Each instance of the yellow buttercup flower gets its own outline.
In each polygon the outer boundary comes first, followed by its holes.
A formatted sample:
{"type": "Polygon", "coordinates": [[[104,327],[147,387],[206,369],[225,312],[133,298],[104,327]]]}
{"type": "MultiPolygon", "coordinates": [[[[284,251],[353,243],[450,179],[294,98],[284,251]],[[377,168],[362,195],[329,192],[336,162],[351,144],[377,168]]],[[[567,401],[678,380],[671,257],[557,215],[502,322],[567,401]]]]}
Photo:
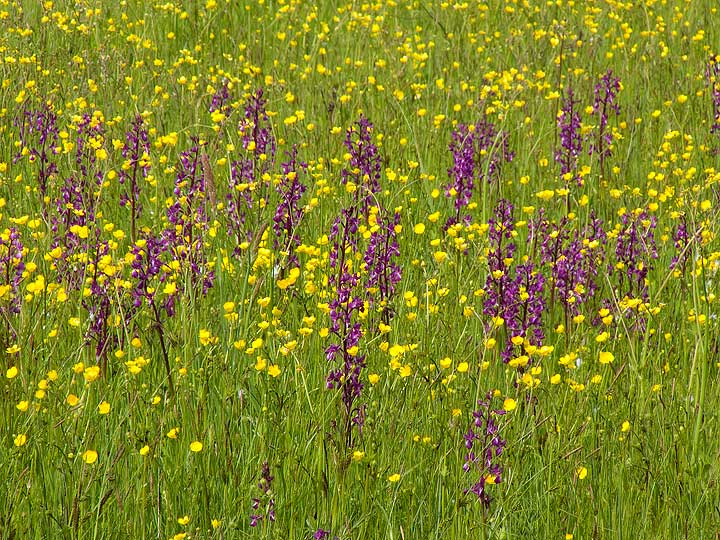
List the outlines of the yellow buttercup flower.
{"type": "Polygon", "coordinates": [[[89,464],[93,464],[97,461],[98,457],[98,453],[94,450],[87,450],[82,454],[82,458],[85,463],[89,464]]]}
{"type": "Polygon", "coordinates": [[[190,450],[193,452],[197,453],[203,450],[203,443],[199,441],[193,441],[190,445],[190,450]]]}

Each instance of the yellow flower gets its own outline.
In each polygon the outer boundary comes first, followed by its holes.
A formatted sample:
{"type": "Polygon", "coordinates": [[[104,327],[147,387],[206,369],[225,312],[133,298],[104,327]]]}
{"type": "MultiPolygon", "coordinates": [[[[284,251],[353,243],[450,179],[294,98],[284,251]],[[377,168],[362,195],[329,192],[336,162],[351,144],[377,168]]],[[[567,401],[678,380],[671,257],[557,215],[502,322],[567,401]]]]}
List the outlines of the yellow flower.
{"type": "Polygon", "coordinates": [[[209,345],[212,341],[213,339],[212,335],[210,331],[206,329],[201,329],[199,332],[199,340],[201,344],[201,345],[205,346],[209,345]]]}
{"type": "Polygon", "coordinates": [[[601,364],[608,364],[614,361],[614,355],[610,352],[605,351],[601,351],[599,355],[599,360],[601,364]]]}
{"type": "Polygon", "coordinates": [[[19,411],[24,412],[28,410],[29,405],[29,401],[25,400],[21,400],[16,406],[16,407],[19,411]]]}
{"type": "Polygon", "coordinates": [[[27,436],[24,434],[18,434],[14,439],[14,443],[16,447],[20,447],[26,444],[27,440],[27,436]]]}
{"type": "Polygon", "coordinates": [[[544,190],[536,193],[536,197],[540,198],[541,200],[546,201],[550,200],[555,194],[556,193],[552,190],[544,190]]]}
{"type": "Polygon", "coordinates": [[[100,371],[100,367],[96,365],[97,366],[91,366],[86,368],[83,373],[84,378],[87,383],[91,383],[95,381],[99,377],[100,371]]]}
{"type": "Polygon", "coordinates": [[[392,483],[395,483],[399,481],[401,477],[401,475],[397,473],[394,473],[388,477],[388,481],[392,483]]]}
{"type": "Polygon", "coordinates": [[[446,259],[447,257],[447,253],[443,251],[435,251],[433,255],[434,260],[439,264],[443,263],[446,259]]]}
{"type": "Polygon", "coordinates": [[[628,422],[627,420],[622,423],[621,430],[623,432],[627,432],[631,429],[631,425],[629,421],[628,422]]]}
{"type": "Polygon", "coordinates": [[[406,365],[402,366],[399,372],[400,376],[403,378],[409,377],[412,373],[412,369],[411,366],[406,364],[406,365]]]}
{"type": "Polygon", "coordinates": [[[282,290],[284,290],[291,286],[295,284],[300,274],[300,268],[292,268],[289,273],[287,277],[283,279],[279,279],[277,282],[278,287],[282,290]]]}
{"type": "Polygon", "coordinates": [[[79,399],[76,395],[71,393],[72,394],[69,394],[66,400],[68,404],[72,407],[74,407],[78,404],[80,400],[79,399]]]}
{"type": "Polygon", "coordinates": [[[457,367],[457,371],[461,373],[463,373],[467,372],[469,368],[469,364],[466,362],[461,362],[457,367]]]}
{"type": "Polygon", "coordinates": [[[98,406],[98,410],[99,414],[104,415],[109,413],[111,408],[111,404],[106,401],[102,401],[98,406]]]}
{"type": "Polygon", "coordinates": [[[529,360],[529,358],[527,355],[523,355],[512,359],[508,364],[511,367],[524,367],[528,364],[529,360]]]}
{"type": "Polygon", "coordinates": [[[183,525],[181,526],[187,525],[190,521],[190,517],[186,515],[177,519],[178,524],[183,525]]]}
{"type": "Polygon", "coordinates": [[[578,479],[583,480],[587,477],[588,471],[586,467],[582,466],[581,466],[576,469],[576,472],[578,479]]]}
{"type": "Polygon", "coordinates": [[[368,376],[368,379],[370,383],[370,384],[375,385],[379,382],[379,378],[380,378],[378,374],[373,373],[368,376]]]}
{"type": "Polygon", "coordinates": [[[85,463],[89,464],[93,464],[97,461],[98,457],[98,453],[94,450],[87,450],[82,454],[82,458],[85,463]]]}
{"type": "Polygon", "coordinates": [[[511,398],[506,398],[504,401],[503,405],[503,409],[508,412],[512,411],[516,408],[517,404],[515,400],[511,398]]]}
{"type": "Polygon", "coordinates": [[[150,449],[148,445],[144,445],[139,451],[139,453],[141,456],[145,456],[149,454],[150,449]]]}
{"type": "Polygon", "coordinates": [[[163,292],[168,295],[174,295],[177,291],[177,287],[175,282],[173,281],[169,281],[164,287],[163,292]]]}
{"type": "Polygon", "coordinates": [[[353,452],[352,460],[357,462],[361,461],[365,455],[365,452],[356,450],[356,451],[353,452]]]}
{"type": "Polygon", "coordinates": [[[173,439],[177,439],[179,428],[175,427],[176,428],[172,428],[167,434],[167,437],[173,439]]]}
{"type": "Polygon", "coordinates": [[[269,366],[268,369],[268,374],[275,378],[279,376],[281,372],[281,370],[279,366],[272,364],[274,365],[269,366]]]}
{"type": "Polygon", "coordinates": [[[18,368],[15,366],[11,366],[6,372],[6,378],[11,379],[15,378],[18,374],[18,368]]]}
{"type": "Polygon", "coordinates": [[[191,451],[196,453],[202,451],[203,447],[203,443],[199,441],[195,441],[190,444],[190,449],[191,451]]]}
{"type": "Polygon", "coordinates": [[[425,231],[425,227],[426,228],[424,223],[416,223],[413,228],[413,232],[418,235],[422,235],[425,231]]]}

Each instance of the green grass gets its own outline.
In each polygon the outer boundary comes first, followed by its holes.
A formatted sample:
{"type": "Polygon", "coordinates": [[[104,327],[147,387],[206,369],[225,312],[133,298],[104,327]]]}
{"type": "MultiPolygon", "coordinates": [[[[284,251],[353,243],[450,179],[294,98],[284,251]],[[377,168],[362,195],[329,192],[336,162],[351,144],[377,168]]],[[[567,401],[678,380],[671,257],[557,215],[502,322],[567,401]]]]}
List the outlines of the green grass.
{"type": "Polygon", "coordinates": [[[0,538],[276,538],[310,538],[321,527],[339,539],[388,538],[715,538],[720,530],[718,303],[720,138],[713,132],[713,84],[704,74],[720,40],[712,1],[422,3],[407,1],[367,3],[235,2],[14,2],[0,0],[0,464],[0,538]],[[378,331],[379,314],[370,309],[359,319],[362,326],[364,428],[347,436],[341,392],[326,389],[329,316],[331,228],[338,213],[354,199],[340,181],[347,164],[345,134],[362,114],[369,118],[383,165],[376,205],[402,216],[398,237],[402,275],[393,299],[389,334],[378,331]],[[209,206],[202,249],[215,273],[215,286],[202,296],[187,264],[162,272],[178,284],[177,313],[158,322],[146,304],[128,318],[132,252],[129,209],[120,206],[121,147],[136,114],[142,114],[149,132],[151,177],[140,179],[139,237],[165,230],[179,155],[198,137],[208,158],[220,205],[209,206]],[[224,216],[232,161],[249,154],[236,127],[249,96],[262,87],[278,153],[269,163],[270,183],[283,179],[281,164],[294,144],[307,168],[299,234],[301,277],[285,290],[278,285],[287,256],[273,246],[272,220],[279,198],[269,186],[264,205],[255,191],[247,227],[254,235],[238,256],[224,216]],[[543,344],[554,348],[523,371],[501,361],[507,331],[483,314],[489,265],[489,223],[500,198],[513,203],[517,250],[506,268],[512,274],[527,256],[546,277],[543,344]],[[596,291],[579,306],[585,321],[573,320],[550,287],[551,266],[541,261],[527,225],[543,211],[551,226],[568,218],[568,231],[581,231],[595,213],[609,234],[596,291]],[[594,132],[593,88],[608,68],[621,80],[620,115],[609,119],[614,145],[604,173],[585,145],[578,166],[587,167],[582,187],[562,180],[554,156],[559,139],[556,119],[568,86],[576,92],[584,133],[594,132]],[[514,157],[494,183],[475,182],[467,227],[443,228],[455,210],[445,193],[453,160],[448,147],[457,124],[473,124],[484,116],[506,134],[514,157]],[[53,249],[66,235],[62,221],[52,230],[65,180],[83,176],[74,154],[78,126],[86,113],[102,121],[105,135],[96,142],[108,155],[90,166],[102,184],[89,190],[98,210],[67,269],[55,263],[53,249]],[[479,474],[463,472],[464,436],[485,393],[494,391],[493,409],[514,398],[518,407],[500,417],[502,482],[489,488],[493,501],[486,510],[468,490],[479,474]],[[629,308],[616,272],[609,272],[624,214],[644,211],[655,220],[656,254],[636,306],[629,308]],[[40,163],[22,156],[19,128],[24,110],[38,110],[45,102],[57,113],[60,142],[45,204],[38,188],[40,163]],[[98,357],[89,333],[92,275],[97,240],[110,243],[107,261],[111,347],[98,357]],[[208,107],[225,80],[229,82],[233,114],[227,122],[214,122],[208,107]],[[11,287],[15,265],[6,263],[10,230],[18,232],[26,268],[17,289],[11,287]],[[677,249],[673,235],[682,221],[697,238],[677,249]],[[276,519],[251,527],[251,513],[264,513],[272,497],[276,519]],[[258,486],[265,461],[274,477],[270,494],[258,486]],[[149,361],[134,375],[125,363],[142,357],[149,361]],[[163,334],[174,391],[166,372],[159,328],[163,334]],[[679,253],[688,257],[684,270],[669,268],[679,253]],[[603,306],[615,316],[606,324],[597,320],[603,306]],[[600,352],[613,352],[614,362],[600,364],[600,352]]]}

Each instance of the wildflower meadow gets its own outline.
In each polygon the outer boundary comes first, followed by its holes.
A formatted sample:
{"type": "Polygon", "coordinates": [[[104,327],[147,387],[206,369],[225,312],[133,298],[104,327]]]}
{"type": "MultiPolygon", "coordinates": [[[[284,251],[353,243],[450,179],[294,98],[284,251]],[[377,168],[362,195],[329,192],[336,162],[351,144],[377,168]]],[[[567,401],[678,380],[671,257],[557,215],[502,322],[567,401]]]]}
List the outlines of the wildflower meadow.
{"type": "Polygon", "coordinates": [[[720,533],[720,220],[720,7],[715,0],[560,0],[303,2],[299,0],[0,1],[0,539],[396,539],[716,539],[720,533]]]}

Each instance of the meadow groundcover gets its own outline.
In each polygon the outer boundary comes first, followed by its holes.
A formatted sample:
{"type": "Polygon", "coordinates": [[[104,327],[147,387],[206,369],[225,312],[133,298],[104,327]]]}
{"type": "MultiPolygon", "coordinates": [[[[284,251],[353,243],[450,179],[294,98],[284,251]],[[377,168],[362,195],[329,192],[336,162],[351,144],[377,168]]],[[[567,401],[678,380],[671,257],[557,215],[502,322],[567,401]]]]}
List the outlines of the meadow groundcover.
{"type": "Polygon", "coordinates": [[[720,205],[720,16],[714,0],[562,0],[302,2],[298,0],[38,1],[0,0],[0,510],[0,538],[307,539],[491,539],[716,538],[720,531],[720,366],[718,209],[720,205]]]}

